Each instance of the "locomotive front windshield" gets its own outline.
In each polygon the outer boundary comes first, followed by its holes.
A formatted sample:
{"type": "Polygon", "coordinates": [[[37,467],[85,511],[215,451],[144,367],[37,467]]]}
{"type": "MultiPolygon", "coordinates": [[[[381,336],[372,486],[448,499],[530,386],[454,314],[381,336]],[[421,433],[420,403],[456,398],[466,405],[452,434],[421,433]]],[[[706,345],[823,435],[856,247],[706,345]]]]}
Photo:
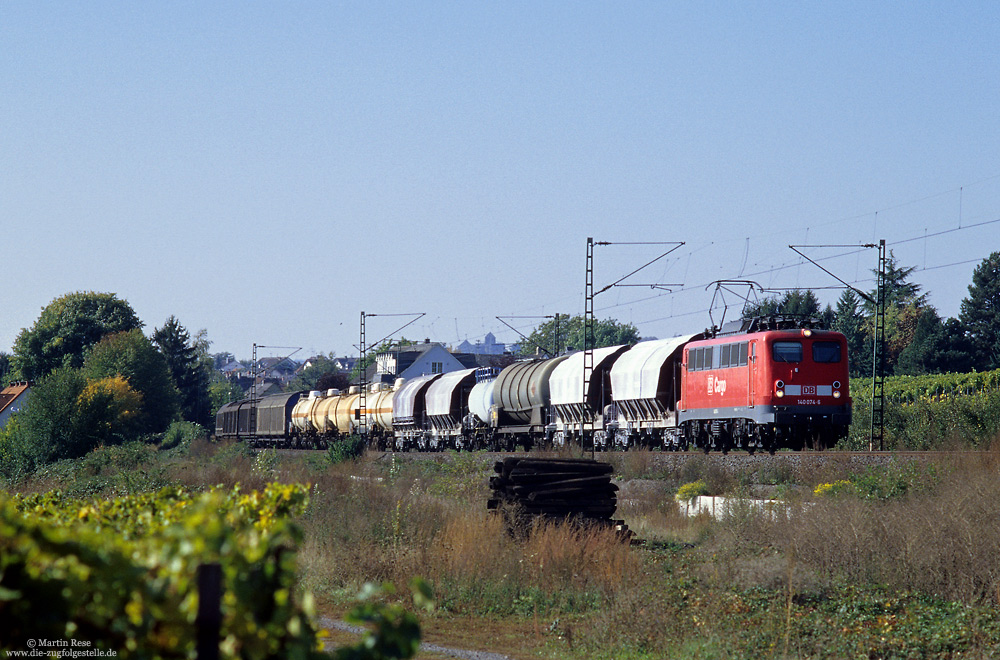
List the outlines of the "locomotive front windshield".
{"type": "Polygon", "coordinates": [[[817,363],[839,363],[841,360],[841,346],[839,342],[823,341],[817,341],[812,344],[812,353],[813,361],[817,363]]]}
{"type": "Polygon", "coordinates": [[[802,362],[803,356],[803,347],[801,342],[797,341],[775,341],[772,346],[772,354],[774,362],[797,363],[802,362]]]}

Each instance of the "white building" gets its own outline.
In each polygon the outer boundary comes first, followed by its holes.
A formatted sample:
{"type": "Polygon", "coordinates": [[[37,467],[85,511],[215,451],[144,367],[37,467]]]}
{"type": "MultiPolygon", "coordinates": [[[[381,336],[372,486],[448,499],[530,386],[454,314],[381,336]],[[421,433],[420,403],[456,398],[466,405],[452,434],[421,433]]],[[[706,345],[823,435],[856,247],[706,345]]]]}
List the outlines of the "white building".
{"type": "Polygon", "coordinates": [[[0,428],[5,426],[11,415],[23,407],[30,395],[30,384],[26,382],[18,382],[11,384],[0,391],[0,428]]]}
{"type": "Polygon", "coordinates": [[[423,375],[439,373],[446,373],[466,368],[460,361],[441,344],[427,340],[422,344],[416,344],[377,354],[375,364],[375,373],[392,375],[397,378],[411,378],[423,375]]]}

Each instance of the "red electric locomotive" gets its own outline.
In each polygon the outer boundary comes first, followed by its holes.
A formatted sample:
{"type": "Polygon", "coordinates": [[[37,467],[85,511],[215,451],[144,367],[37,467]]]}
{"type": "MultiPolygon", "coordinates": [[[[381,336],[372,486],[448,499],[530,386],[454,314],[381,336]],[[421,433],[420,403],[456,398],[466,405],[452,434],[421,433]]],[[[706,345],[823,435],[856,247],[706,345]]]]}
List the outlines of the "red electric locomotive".
{"type": "Polygon", "coordinates": [[[819,330],[817,321],[773,317],[731,323],[709,339],[690,342],[685,346],[681,371],[681,398],[678,404],[678,426],[686,445],[726,452],[732,448],[774,451],[779,448],[823,450],[846,436],[851,422],[851,405],[846,337],[841,333],[819,330]]]}

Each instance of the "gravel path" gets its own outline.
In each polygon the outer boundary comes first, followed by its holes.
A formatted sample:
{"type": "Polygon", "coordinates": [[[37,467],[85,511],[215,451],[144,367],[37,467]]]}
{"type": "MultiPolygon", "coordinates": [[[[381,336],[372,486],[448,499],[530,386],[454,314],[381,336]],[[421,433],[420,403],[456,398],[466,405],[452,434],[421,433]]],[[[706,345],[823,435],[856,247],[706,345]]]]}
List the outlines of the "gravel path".
{"type": "MultiPolygon", "coordinates": [[[[420,651],[427,651],[465,660],[512,660],[508,656],[490,652],[450,648],[421,642],[420,651]]],[[[319,624],[324,627],[359,634],[363,634],[367,629],[361,626],[354,625],[341,621],[336,621],[327,617],[320,617],[319,624]]]]}

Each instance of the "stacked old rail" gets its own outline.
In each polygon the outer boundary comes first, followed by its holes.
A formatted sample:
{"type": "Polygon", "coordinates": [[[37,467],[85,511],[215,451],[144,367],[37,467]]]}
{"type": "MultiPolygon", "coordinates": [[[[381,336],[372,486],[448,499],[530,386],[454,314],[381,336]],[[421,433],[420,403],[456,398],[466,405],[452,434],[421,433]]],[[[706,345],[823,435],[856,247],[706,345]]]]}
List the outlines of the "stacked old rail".
{"type": "Polygon", "coordinates": [[[495,510],[506,508],[532,516],[541,516],[556,520],[569,519],[625,529],[623,521],[611,520],[616,510],[618,486],[612,483],[613,466],[588,459],[551,459],[512,457],[495,462],[494,469],[498,476],[491,477],[490,484],[493,496],[488,502],[488,509],[495,510]]]}

